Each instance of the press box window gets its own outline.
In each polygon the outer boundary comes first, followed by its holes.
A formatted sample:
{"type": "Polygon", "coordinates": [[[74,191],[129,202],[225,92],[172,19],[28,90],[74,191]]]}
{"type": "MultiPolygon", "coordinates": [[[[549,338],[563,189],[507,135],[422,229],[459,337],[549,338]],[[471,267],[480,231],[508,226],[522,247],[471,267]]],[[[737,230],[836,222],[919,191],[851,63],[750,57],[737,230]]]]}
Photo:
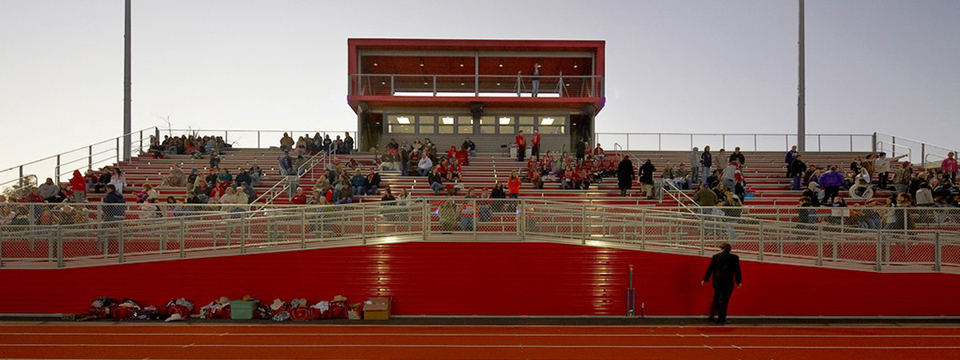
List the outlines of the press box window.
{"type": "Polygon", "coordinates": [[[473,134],[474,131],[473,126],[473,120],[472,116],[458,116],[456,122],[457,120],[457,130],[458,134],[473,134]]]}
{"type": "Polygon", "coordinates": [[[496,134],[496,117],[492,116],[483,116],[480,120],[480,134],[496,134]]]}
{"type": "Polygon", "coordinates": [[[453,134],[455,125],[454,124],[456,120],[454,116],[440,116],[439,129],[439,134],[453,134]]]}
{"type": "Polygon", "coordinates": [[[510,116],[498,116],[497,121],[498,125],[500,134],[511,134],[515,133],[515,119],[510,116]]]}
{"type": "Polygon", "coordinates": [[[411,134],[415,132],[413,122],[414,117],[406,115],[389,115],[388,118],[387,128],[388,133],[411,134]]]}
{"type": "Polygon", "coordinates": [[[436,117],[431,115],[422,115],[418,117],[418,134],[436,134],[436,117]]]}
{"type": "Polygon", "coordinates": [[[543,116],[538,118],[538,129],[541,134],[548,134],[557,135],[565,133],[566,118],[561,116],[543,116]]]}

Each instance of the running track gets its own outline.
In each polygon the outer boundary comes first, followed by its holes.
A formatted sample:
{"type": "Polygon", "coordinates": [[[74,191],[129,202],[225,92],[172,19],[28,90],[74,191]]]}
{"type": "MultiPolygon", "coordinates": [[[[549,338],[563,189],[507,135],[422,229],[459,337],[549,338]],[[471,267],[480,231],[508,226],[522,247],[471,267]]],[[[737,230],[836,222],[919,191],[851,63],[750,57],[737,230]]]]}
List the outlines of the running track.
{"type": "Polygon", "coordinates": [[[236,325],[210,324],[122,324],[0,323],[0,358],[48,358],[148,359],[168,358],[327,359],[698,359],[716,358],[729,359],[957,359],[960,352],[960,327],[844,326],[811,326],[805,327],[763,326],[458,326],[246,324],[236,325]]]}

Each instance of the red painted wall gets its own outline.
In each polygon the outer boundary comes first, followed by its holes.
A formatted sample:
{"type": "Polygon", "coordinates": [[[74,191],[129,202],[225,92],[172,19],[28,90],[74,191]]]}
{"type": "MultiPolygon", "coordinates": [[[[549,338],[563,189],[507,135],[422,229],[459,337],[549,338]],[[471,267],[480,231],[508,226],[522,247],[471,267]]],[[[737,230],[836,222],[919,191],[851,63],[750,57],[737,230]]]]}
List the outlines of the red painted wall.
{"type": "MultiPolygon", "coordinates": [[[[0,313],[47,313],[84,311],[96,296],[131,297],[143,303],[162,304],[181,295],[201,305],[225,294],[233,299],[248,294],[266,301],[305,297],[312,301],[327,300],[340,293],[357,302],[373,295],[393,295],[396,315],[623,315],[628,264],[637,266],[637,300],[646,304],[646,315],[696,315],[708,312],[711,288],[699,286],[708,258],[565,245],[530,243],[446,243],[430,242],[302,251],[54,270],[0,270],[0,285],[4,290],[0,300],[0,313]]],[[[734,315],[960,315],[960,276],[945,274],[885,274],[747,262],[743,262],[744,288],[734,292],[730,311],[734,315]]]]}

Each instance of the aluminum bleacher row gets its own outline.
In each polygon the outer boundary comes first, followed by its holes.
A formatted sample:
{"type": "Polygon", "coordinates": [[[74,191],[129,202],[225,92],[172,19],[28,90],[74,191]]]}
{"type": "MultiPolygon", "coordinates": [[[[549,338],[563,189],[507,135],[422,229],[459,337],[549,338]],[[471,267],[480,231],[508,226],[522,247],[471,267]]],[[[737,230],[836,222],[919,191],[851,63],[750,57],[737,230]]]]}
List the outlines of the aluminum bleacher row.
{"type": "MultiPolygon", "coordinates": [[[[744,152],[747,164],[743,171],[747,184],[748,197],[745,205],[765,205],[792,206],[798,203],[801,191],[790,190],[790,179],[785,178],[782,152],[744,152]]],[[[637,182],[626,198],[620,197],[615,178],[608,178],[597,184],[592,184],[589,190],[573,190],[561,189],[559,183],[546,183],[544,189],[534,189],[530,183],[524,183],[521,188],[520,196],[575,202],[590,202],[595,204],[624,205],[678,206],[677,201],[671,197],[665,197],[661,200],[649,200],[642,196],[637,182]]],[[[125,194],[130,202],[134,193],[145,184],[159,186],[175,164],[181,164],[187,174],[193,167],[204,173],[209,165],[207,159],[193,159],[187,156],[169,156],[163,159],[154,159],[147,155],[135,157],[118,165],[126,172],[125,194]]],[[[506,183],[512,170],[519,170],[524,174],[526,165],[502,154],[479,152],[463,170],[461,182],[465,188],[491,189],[497,180],[506,183]]],[[[277,158],[281,153],[276,149],[232,149],[222,154],[220,166],[234,173],[240,168],[246,169],[255,164],[259,165],[265,172],[262,183],[255,187],[259,196],[282,179],[277,170],[277,158]]],[[[425,177],[401,175],[395,172],[383,172],[380,194],[373,196],[358,196],[361,202],[379,201],[384,186],[389,185],[397,192],[404,188],[413,196],[433,196],[425,177]]],[[[685,164],[689,170],[689,153],[678,151],[629,151],[622,154],[629,154],[637,167],[649,158],[657,168],[656,179],[668,164],[676,165],[685,164]]],[[[855,154],[848,152],[815,152],[804,154],[804,160],[810,165],[821,167],[833,165],[845,170],[855,154]]],[[[365,173],[374,165],[374,156],[371,152],[348,155],[334,155],[330,161],[347,164],[351,159],[356,160],[365,173]]],[[[324,163],[320,162],[300,180],[300,186],[308,192],[312,190],[317,175],[323,172],[324,163]]],[[[187,195],[184,188],[158,187],[162,197],[173,196],[181,201],[187,195]]],[[[273,200],[274,204],[288,204],[289,200],[284,195],[273,200]]],[[[88,194],[88,201],[99,202],[102,194],[88,194]]],[[[693,196],[693,190],[685,190],[688,196],[693,196]]],[[[353,174],[354,169],[347,168],[348,173],[353,174]]],[[[884,196],[883,191],[876,196],[884,196]]]]}

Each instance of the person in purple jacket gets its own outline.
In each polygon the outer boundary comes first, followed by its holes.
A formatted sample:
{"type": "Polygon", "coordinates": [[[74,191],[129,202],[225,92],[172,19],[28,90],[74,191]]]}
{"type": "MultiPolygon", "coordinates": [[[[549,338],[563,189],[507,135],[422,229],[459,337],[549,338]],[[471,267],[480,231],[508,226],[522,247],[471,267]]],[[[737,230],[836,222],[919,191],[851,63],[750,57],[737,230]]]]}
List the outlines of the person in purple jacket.
{"type": "Polygon", "coordinates": [[[844,177],[842,173],[838,171],[838,166],[831,166],[829,171],[820,176],[819,181],[820,185],[824,190],[824,203],[832,203],[839,193],[839,190],[844,181],[844,177]]]}

